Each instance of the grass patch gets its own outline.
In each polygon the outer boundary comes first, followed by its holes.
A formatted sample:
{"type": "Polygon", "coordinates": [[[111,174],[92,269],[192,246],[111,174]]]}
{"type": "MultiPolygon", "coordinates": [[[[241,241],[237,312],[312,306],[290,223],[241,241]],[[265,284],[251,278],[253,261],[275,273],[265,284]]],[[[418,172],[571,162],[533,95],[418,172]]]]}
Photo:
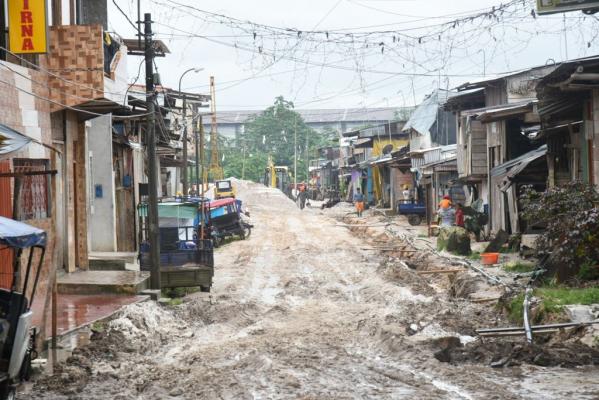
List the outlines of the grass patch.
{"type": "Polygon", "coordinates": [[[509,272],[520,273],[526,273],[534,271],[536,267],[536,265],[531,263],[521,262],[517,261],[519,262],[512,262],[504,264],[503,267],[504,270],[509,272]]]}
{"type": "Polygon", "coordinates": [[[162,296],[167,297],[172,299],[181,298],[186,296],[200,291],[201,289],[198,287],[180,287],[176,288],[162,288],[162,296]]]}
{"type": "Polygon", "coordinates": [[[106,327],[106,326],[105,322],[101,321],[95,321],[91,326],[91,330],[92,332],[101,333],[105,331],[106,327]]]}
{"type": "MultiPolygon", "coordinates": [[[[543,287],[534,290],[533,295],[541,301],[539,308],[535,310],[533,323],[538,323],[547,318],[551,319],[552,316],[557,316],[562,313],[563,306],[576,304],[585,305],[595,304],[599,303],[599,288],[577,288],[555,287],[543,287]]],[[[514,322],[522,322],[523,318],[523,309],[524,293],[521,293],[512,299],[507,306],[510,320],[514,322]]]]}
{"type": "Polygon", "coordinates": [[[467,258],[474,261],[477,261],[481,259],[481,253],[479,252],[472,252],[467,258]]]}
{"type": "Polygon", "coordinates": [[[183,299],[181,298],[172,298],[167,302],[168,306],[177,306],[182,304],[183,303],[183,299]]]}

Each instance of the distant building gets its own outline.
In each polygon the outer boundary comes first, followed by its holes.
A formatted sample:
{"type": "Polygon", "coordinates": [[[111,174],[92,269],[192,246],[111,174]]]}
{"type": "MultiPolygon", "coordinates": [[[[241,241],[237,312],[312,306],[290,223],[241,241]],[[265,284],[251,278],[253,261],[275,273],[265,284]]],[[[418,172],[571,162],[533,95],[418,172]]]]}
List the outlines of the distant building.
{"type": "MultiPolygon", "coordinates": [[[[317,131],[322,131],[328,128],[336,131],[340,133],[371,125],[380,125],[394,121],[401,116],[404,109],[393,107],[386,107],[384,108],[361,108],[327,109],[296,110],[302,117],[306,124],[317,131]]],[[[219,134],[227,138],[234,138],[244,132],[245,126],[252,118],[262,113],[262,110],[247,110],[243,111],[217,111],[217,124],[219,134]]],[[[211,127],[210,118],[205,118],[205,131],[209,132],[211,127]]]]}

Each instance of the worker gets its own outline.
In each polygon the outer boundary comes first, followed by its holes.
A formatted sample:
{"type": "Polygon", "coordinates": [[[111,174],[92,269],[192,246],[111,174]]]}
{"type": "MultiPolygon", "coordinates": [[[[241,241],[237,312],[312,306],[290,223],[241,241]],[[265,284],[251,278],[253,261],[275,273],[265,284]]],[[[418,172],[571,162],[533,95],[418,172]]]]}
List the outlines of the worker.
{"type": "Polygon", "coordinates": [[[307,193],[306,186],[303,182],[299,185],[299,195],[298,193],[299,203],[300,208],[302,211],[305,207],[307,197],[307,193]]]}
{"type": "Polygon", "coordinates": [[[456,208],[455,215],[455,225],[459,227],[464,227],[464,214],[463,205],[460,203],[458,203],[456,208]]]}
{"type": "Polygon", "coordinates": [[[451,207],[452,205],[451,197],[449,195],[445,195],[439,204],[439,207],[442,209],[447,209],[451,207]]]}
{"type": "Polygon", "coordinates": [[[404,185],[403,192],[402,192],[404,203],[408,203],[410,201],[411,197],[411,192],[408,185],[404,185]]]}
{"type": "Polygon", "coordinates": [[[358,217],[361,217],[364,210],[364,196],[361,192],[360,188],[357,188],[356,191],[353,196],[353,200],[355,205],[358,217]]]}
{"type": "Polygon", "coordinates": [[[445,208],[441,206],[438,210],[437,214],[440,220],[440,226],[443,227],[450,227],[454,225],[456,218],[456,212],[454,208],[450,204],[449,206],[445,208]]]}

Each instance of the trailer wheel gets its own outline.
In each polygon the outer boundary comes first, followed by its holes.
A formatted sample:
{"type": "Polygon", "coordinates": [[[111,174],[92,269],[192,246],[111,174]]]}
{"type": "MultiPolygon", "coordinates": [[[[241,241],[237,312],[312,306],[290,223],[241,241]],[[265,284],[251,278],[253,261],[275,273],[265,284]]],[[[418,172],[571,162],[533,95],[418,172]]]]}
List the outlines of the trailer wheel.
{"type": "Polygon", "coordinates": [[[243,229],[243,239],[248,239],[251,234],[251,228],[248,224],[244,224],[243,229]]]}
{"type": "Polygon", "coordinates": [[[0,399],[3,400],[16,400],[16,387],[13,385],[8,384],[8,382],[5,382],[1,384],[0,395],[0,399]]]}
{"type": "Polygon", "coordinates": [[[420,215],[412,214],[408,216],[408,221],[410,225],[415,226],[420,225],[422,221],[422,217],[420,215]]]}

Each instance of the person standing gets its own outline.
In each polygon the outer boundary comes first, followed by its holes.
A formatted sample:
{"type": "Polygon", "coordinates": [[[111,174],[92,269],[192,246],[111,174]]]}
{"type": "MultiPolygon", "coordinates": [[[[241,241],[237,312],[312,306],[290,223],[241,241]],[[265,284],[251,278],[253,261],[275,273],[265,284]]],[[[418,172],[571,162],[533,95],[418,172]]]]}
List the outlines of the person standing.
{"type": "Polygon", "coordinates": [[[449,195],[445,195],[439,204],[439,207],[442,209],[447,209],[451,207],[452,205],[451,197],[449,195]]]}
{"type": "Polygon", "coordinates": [[[411,199],[411,192],[409,189],[408,185],[404,185],[403,192],[402,192],[404,203],[408,203],[411,199]]]}
{"type": "Polygon", "coordinates": [[[460,202],[459,204],[458,202],[455,214],[455,225],[459,227],[464,227],[464,213],[463,206],[460,202]]]}
{"type": "Polygon", "coordinates": [[[364,210],[364,196],[361,192],[360,188],[357,188],[355,194],[354,192],[353,199],[354,203],[358,217],[361,217],[364,210]]]}
{"type": "Polygon", "coordinates": [[[298,195],[300,204],[300,208],[302,211],[305,207],[307,195],[306,185],[302,182],[299,186],[299,193],[298,195]]]}

